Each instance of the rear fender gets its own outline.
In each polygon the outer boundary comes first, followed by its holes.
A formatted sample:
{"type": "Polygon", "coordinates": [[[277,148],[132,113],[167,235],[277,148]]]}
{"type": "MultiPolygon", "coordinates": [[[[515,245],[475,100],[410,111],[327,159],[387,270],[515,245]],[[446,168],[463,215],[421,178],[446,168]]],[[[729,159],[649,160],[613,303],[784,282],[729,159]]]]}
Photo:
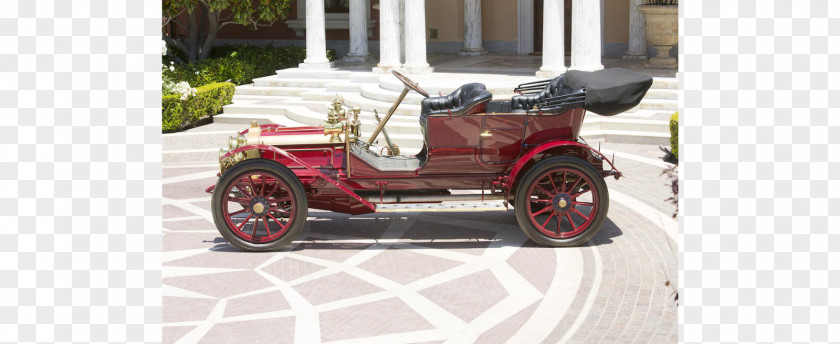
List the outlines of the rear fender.
{"type": "Polygon", "coordinates": [[[607,162],[611,169],[601,173],[604,177],[612,175],[617,179],[621,177],[622,173],[618,171],[610,160],[603,154],[597,150],[587,145],[574,141],[552,141],[534,148],[530,150],[515,162],[509,174],[509,180],[507,183],[507,190],[509,194],[515,181],[519,178],[521,178],[520,174],[525,174],[523,168],[539,154],[559,147],[574,147],[585,150],[590,152],[603,161],[607,162]]]}

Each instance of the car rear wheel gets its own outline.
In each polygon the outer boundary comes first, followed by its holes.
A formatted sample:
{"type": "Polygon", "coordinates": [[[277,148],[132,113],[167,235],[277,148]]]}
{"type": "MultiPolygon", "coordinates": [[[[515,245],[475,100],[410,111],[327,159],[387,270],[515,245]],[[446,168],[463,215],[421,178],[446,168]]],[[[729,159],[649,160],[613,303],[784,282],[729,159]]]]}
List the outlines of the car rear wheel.
{"type": "Polygon", "coordinates": [[[250,160],[238,164],[223,174],[217,183],[212,196],[212,210],[214,221],[220,233],[231,245],[246,251],[269,251],[281,249],[289,244],[299,235],[307,218],[308,210],[304,189],[298,178],[287,168],[275,162],[264,160],[250,160]]]}
{"type": "Polygon", "coordinates": [[[551,157],[539,162],[528,171],[518,185],[514,200],[516,216],[520,226],[526,235],[535,242],[547,246],[568,247],[581,245],[593,237],[598,231],[605,220],[609,205],[608,192],[605,181],[591,165],[576,157],[551,157]]]}

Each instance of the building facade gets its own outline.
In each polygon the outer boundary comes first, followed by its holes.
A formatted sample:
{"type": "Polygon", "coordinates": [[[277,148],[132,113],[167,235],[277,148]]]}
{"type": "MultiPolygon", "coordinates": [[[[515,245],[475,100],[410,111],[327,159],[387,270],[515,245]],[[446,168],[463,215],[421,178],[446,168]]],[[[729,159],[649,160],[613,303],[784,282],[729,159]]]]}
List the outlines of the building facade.
{"type": "Polygon", "coordinates": [[[520,54],[543,54],[542,72],[546,75],[561,73],[568,68],[590,70],[601,68],[600,56],[629,57],[647,57],[647,48],[644,41],[644,21],[634,7],[645,0],[298,0],[293,4],[287,20],[278,22],[272,26],[253,30],[237,25],[227,27],[218,34],[219,43],[238,43],[288,45],[306,45],[313,55],[303,64],[312,68],[325,67],[325,61],[319,58],[319,50],[334,49],[339,57],[352,61],[374,59],[382,71],[399,66],[417,74],[427,71],[426,54],[451,54],[474,55],[489,53],[520,54]],[[566,67],[564,60],[565,55],[571,55],[571,65],[566,67]]]}

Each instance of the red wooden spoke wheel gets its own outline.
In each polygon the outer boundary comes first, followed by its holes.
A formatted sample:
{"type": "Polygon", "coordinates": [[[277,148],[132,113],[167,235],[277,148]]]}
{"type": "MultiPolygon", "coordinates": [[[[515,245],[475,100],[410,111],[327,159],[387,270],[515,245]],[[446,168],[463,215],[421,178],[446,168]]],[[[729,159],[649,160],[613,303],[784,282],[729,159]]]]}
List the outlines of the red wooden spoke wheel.
{"type": "Polygon", "coordinates": [[[525,234],[538,243],[553,246],[577,246],[587,241],[596,234],[605,220],[608,206],[608,193],[605,182],[590,165],[577,158],[569,157],[552,157],[544,160],[533,166],[519,183],[514,201],[517,219],[525,234]]]}
{"type": "Polygon", "coordinates": [[[303,226],[308,212],[303,187],[295,175],[285,167],[277,163],[263,160],[253,160],[240,163],[223,174],[214,190],[212,201],[213,215],[217,228],[230,244],[244,250],[253,251],[275,250],[284,247],[297,237],[303,226]]]}

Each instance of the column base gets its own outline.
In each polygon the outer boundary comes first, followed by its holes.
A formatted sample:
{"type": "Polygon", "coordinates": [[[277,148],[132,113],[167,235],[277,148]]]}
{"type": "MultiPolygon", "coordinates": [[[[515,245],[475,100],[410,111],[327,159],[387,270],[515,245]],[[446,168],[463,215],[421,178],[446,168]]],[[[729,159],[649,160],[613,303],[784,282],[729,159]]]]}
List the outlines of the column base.
{"type": "Polygon", "coordinates": [[[333,62],[329,62],[309,63],[305,62],[300,64],[299,63],[298,68],[302,69],[319,70],[330,69],[334,67],[334,63],[333,62]]]}
{"type": "Polygon", "coordinates": [[[570,70],[589,71],[595,71],[604,69],[604,67],[601,63],[596,65],[586,65],[572,66],[569,68],[570,70]]]}
{"type": "Polygon", "coordinates": [[[425,66],[421,65],[403,65],[402,68],[407,74],[429,74],[434,72],[434,67],[429,66],[427,63],[425,66]]]}
{"type": "Polygon", "coordinates": [[[465,56],[473,56],[484,55],[488,53],[484,48],[465,48],[461,50],[463,51],[458,52],[458,55],[465,56]]]}
{"type": "Polygon", "coordinates": [[[384,74],[392,72],[390,71],[392,70],[400,68],[401,66],[400,64],[396,64],[379,63],[376,67],[372,68],[372,72],[377,73],[384,74]]]}
{"type": "Polygon", "coordinates": [[[358,63],[370,61],[373,57],[369,54],[365,55],[352,55],[348,54],[342,58],[342,61],[350,63],[358,63]]]}
{"type": "Polygon", "coordinates": [[[553,78],[559,76],[563,74],[567,71],[567,67],[559,67],[561,68],[551,67],[552,68],[541,67],[540,70],[535,73],[535,76],[541,78],[553,78]]]}
{"type": "Polygon", "coordinates": [[[644,60],[648,59],[648,55],[646,52],[636,51],[627,51],[623,57],[621,57],[625,60],[644,60]]]}

